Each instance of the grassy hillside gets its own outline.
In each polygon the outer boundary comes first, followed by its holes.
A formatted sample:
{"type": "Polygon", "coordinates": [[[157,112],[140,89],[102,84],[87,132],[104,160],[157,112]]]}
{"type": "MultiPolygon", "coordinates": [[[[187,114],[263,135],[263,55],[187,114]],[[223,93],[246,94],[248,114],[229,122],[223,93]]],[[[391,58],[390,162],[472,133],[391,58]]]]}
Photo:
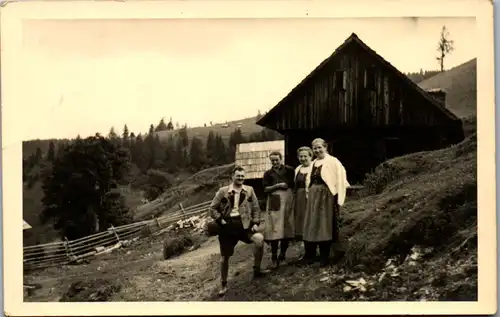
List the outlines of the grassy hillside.
{"type": "Polygon", "coordinates": [[[187,207],[205,202],[211,200],[213,196],[218,188],[229,183],[232,169],[234,164],[225,165],[209,168],[194,174],[181,182],[177,185],[170,188],[161,196],[161,200],[156,200],[138,207],[134,216],[135,220],[150,219],[152,215],[157,217],[179,209],[179,203],[187,207]]]}
{"type": "MultiPolygon", "coordinates": [[[[252,133],[259,132],[264,128],[256,124],[256,117],[249,118],[228,122],[227,123],[228,127],[223,127],[223,123],[205,127],[193,127],[187,129],[189,140],[193,137],[199,137],[204,143],[210,131],[219,134],[225,141],[229,140],[230,135],[238,126],[239,123],[241,126],[240,128],[244,136],[248,136],[252,133]]],[[[161,140],[168,138],[171,135],[177,135],[177,129],[172,131],[164,131],[156,132],[161,140]]]]}
{"type": "Polygon", "coordinates": [[[477,89],[476,85],[477,75],[477,59],[473,59],[465,63],[442,73],[440,73],[417,84],[424,89],[441,88],[446,92],[446,107],[461,118],[465,118],[476,115],[477,100],[477,89]]]}

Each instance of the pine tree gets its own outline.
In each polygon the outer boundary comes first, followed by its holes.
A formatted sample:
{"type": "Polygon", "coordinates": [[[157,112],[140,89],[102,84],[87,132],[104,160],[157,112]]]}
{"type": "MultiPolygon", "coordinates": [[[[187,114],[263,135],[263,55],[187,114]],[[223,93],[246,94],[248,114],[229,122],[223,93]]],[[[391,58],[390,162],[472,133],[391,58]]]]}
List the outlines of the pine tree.
{"type": "Polygon", "coordinates": [[[168,128],[164,121],[164,119],[162,118],[159,123],[157,127],[155,129],[156,132],[161,131],[169,130],[168,129],[168,128]]]}
{"type": "Polygon", "coordinates": [[[111,224],[118,225],[130,222],[131,218],[118,197],[111,191],[126,174],[130,166],[128,152],[107,139],[100,136],[95,136],[84,139],[76,140],[62,150],[54,161],[52,170],[43,181],[44,198],[42,200],[44,207],[41,220],[45,223],[53,219],[56,230],[69,239],[76,239],[96,232],[98,222],[98,229],[107,229],[111,224]]]}
{"type": "Polygon", "coordinates": [[[205,154],[203,148],[203,143],[199,138],[195,137],[194,136],[191,140],[191,145],[189,154],[190,164],[194,171],[198,171],[202,169],[204,167],[205,163],[205,154]]]}
{"type": "Polygon", "coordinates": [[[215,135],[213,131],[210,131],[207,137],[206,144],[205,152],[206,152],[207,163],[211,165],[212,166],[216,165],[216,160],[215,162],[216,154],[216,140],[215,135]]]}
{"type": "Polygon", "coordinates": [[[174,172],[178,171],[178,168],[176,164],[176,145],[172,135],[170,135],[167,140],[165,146],[165,162],[164,166],[166,167],[168,171],[173,173],[174,172]]]}
{"type": "Polygon", "coordinates": [[[179,138],[181,141],[181,145],[182,143],[183,148],[188,146],[189,144],[189,140],[187,132],[187,127],[185,126],[179,130],[179,138]]]}
{"type": "Polygon", "coordinates": [[[156,134],[154,138],[153,145],[153,163],[152,168],[157,168],[155,169],[164,168],[165,154],[165,149],[164,147],[165,143],[161,141],[158,134],[156,134]]]}
{"type": "Polygon", "coordinates": [[[55,145],[53,141],[50,141],[48,150],[47,155],[47,160],[51,162],[54,161],[56,155],[55,150],[55,145]]]}
{"type": "Polygon", "coordinates": [[[182,168],[186,166],[186,163],[184,153],[184,147],[181,138],[177,138],[176,140],[175,149],[175,154],[174,163],[177,169],[182,168]]]}
{"type": "Polygon", "coordinates": [[[154,166],[156,153],[154,138],[155,133],[153,124],[151,124],[149,128],[148,134],[144,140],[144,152],[143,154],[145,158],[145,162],[144,171],[146,171],[154,166]]]}
{"type": "Polygon", "coordinates": [[[132,150],[132,159],[133,161],[140,170],[144,172],[147,171],[148,167],[148,163],[147,158],[145,156],[145,143],[141,134],[142,133],[139,133],[136,138],[134,147],[132,150]]]}
{"type": "Polygon", "coordinates": [[[241,143],[245,143],[246,141],[243,135],[241,129],[237,128],[231,133],[229,141],[229,152],[228,154],[232,162],[233,161],[235,160],[235,154],[237,145],[241,143]]]}
{"type": "Polygon", "coordinates": [[[108,135],[108,139],[112,140],[118,138],[118,136],[116,132],[115,131],[114,127],[111,127],[109,132],[108,135]]]}
{"type": "Polygon", "coordinates": [[[167,130],[174,130],[174,125],[172,121],[172,117],[171,117],[168,124],[167,125],[167,130]]]}
{"type": "Polygon", "coordinates": [[[129,146],[130,152],[132,155],[133,151],[135,144],[136,140],[136,136],[135,133],[131,132],[129,136],[129,146]]]}
{"type": "Polygon", "coordinates": [[[130,148],[130,140],[129,131],[127,126],[125,123],[122,135],[122,142],[124,147],[129,148],[130,148]]]}
{"type": "Polygon", "coordinates": [[[221,136],[217,134],[215,137],[215,156],[214,160],[216,164],[216,165],[220,165],[228,163],[229,161],[228,159],[226,146],[221,136]]]}
{"type": "Polygon", "coordinates": [[[34,155],[33,156],[32,161],[33,165],[36,165],[40,163],[42,159],[43,155],[42,151],[40,147],[37,147],[34,155]]]}

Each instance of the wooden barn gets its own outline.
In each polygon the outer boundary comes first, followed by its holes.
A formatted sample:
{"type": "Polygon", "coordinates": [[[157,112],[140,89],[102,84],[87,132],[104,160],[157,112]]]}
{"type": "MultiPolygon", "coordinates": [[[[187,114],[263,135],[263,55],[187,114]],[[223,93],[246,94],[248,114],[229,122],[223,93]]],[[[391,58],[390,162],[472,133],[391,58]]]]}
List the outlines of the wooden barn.
{"type": "Polygon", "coordinates": [[[265,198],[262,181],[263,176],[265,171],[271,168],[271,164],[269,158],[269,154],[274,151],[278,151],[284,155],[285,153],[285,143],[282,139],[277,141],[259,142],[238,144],[236,149],[235,158],[235,164],[244,167],[246,176],[245,184],[252,186],[255,190],[258,197],[261,201],[265,198]]]}
{"type": "Polygon", "coordinates": [[[320,137],[328,141],[330,152],[341,160],[345,166],[351,184],[360,183],[375,166],[389,158],[418,151],[436,149],[462,141],[464,137],[462,121],[445,107],[443,91],[436,90],[429,92],[423,90],[359,39],[354,32],[349,38],[318,66],[272,109],[256,123],[262,126],[277,131],[285,136],[285,159],[290,166],[297,166],[296,149],[305,145],[309,146],[314,138],[320,137]]]}

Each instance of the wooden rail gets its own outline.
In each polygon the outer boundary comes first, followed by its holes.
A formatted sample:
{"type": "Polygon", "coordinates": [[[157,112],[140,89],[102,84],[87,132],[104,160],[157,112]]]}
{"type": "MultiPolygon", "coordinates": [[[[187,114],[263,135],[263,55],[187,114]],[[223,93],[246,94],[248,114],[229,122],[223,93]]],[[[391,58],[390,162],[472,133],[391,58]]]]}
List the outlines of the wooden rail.
{"type": "Polygon", "coordinates": [[[25,269],[35,269],[53,266],[58,266],[72,262],[76,259],[95,255],[100,250],[112,247],[118,243],[125,241],[147,236],[181,220],[187,219],[193,216],[201,215],[207,212],[211,201],[208,201],[187,207],[181,207],[179,210],[164,216],[145,221],[141,221],[117,227],[112,226],[107,230],[88,236],[70,241],[64,241],[23,247],[23,261],[25,269]]]}

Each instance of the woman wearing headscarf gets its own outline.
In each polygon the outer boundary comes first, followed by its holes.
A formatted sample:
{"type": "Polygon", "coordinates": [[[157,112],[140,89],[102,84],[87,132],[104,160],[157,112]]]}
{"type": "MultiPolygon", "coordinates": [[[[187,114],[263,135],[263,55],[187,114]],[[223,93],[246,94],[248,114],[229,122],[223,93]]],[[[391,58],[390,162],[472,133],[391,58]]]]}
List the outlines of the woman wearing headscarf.
{"type": "Polygon", "coordinates": [[[345,168],[339,160],[328,153],[326,141],[318,138],[312,141],[312,149],[316,158],[312,163],[312,168],[310,173],[306,176],[307,199],[303,230],[303,238],[305,246],[305,258],[309,263],[313,263],[318,245],[320,250],[320,261],[322,267],[328,265],[331,246],[339,240],[339,227],[338,223],[339,211],[339,207],[343,205],[346,195],[346,190],[349,185],[346,176],[345,168]]]}
{"type": "Polygon", "coordinates": [[[295,229],[295,235],[297,241],[301,241],[303,229],[304,219],[306,208],[306,187],[305,185],[307,176],[311,171],[312,166],[311,164],[313,156],[312,148],[306,146],[302,146],[297,150],[297,154],[300,164],[295,170],[294,189],[294,207],[295,229]]]}

